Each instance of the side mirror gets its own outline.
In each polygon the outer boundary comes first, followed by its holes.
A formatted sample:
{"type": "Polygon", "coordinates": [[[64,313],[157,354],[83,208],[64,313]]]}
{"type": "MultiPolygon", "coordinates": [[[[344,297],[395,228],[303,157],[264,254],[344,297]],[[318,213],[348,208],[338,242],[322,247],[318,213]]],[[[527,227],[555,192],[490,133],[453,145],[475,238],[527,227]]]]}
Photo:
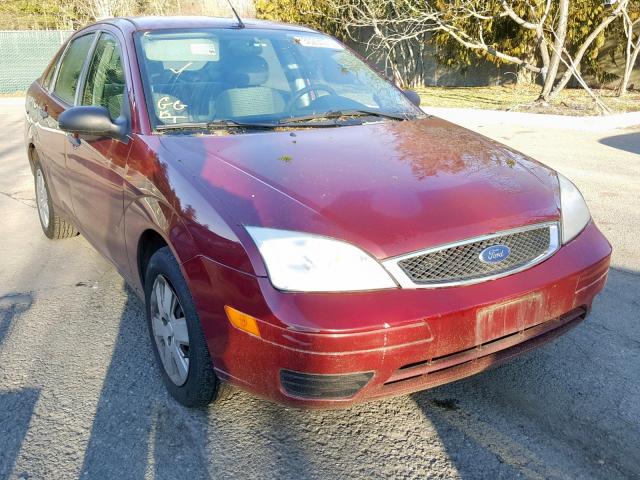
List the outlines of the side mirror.
{"type": "Polygon", "coordinates": [[[403,90],[404,95],[416,106],[420,107],[421,100],[420,96],[414,91],[410,90],[403,90]]]}
{"type": "Polygon", "coordinates": [[[59,128],[64,131],[78,135],[82,137],[94,137],[98,138],[103,137],[121,139],[125,136],[126,130],[125,125],[120,122],[114,122],[111,118],[109,112],[105,107],[99,106],[76,106],[68,109],[59,115],[58,122],[59,128]]]}

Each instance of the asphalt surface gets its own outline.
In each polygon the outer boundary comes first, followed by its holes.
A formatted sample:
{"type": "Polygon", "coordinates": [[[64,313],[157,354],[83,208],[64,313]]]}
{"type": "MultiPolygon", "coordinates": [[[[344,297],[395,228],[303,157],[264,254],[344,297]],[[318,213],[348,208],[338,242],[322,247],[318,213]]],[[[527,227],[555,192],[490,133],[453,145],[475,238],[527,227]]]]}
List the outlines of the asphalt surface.
{"type": "Polygon", "coordinates": [[[189,411],[166,395],[152,356],[141,304],[114,269],[81,238],[50,242],[41,233],[34,202],[33,182],[22,143],[23,102],[0,98],[0,430],[0,478],[292,478],[625,478],[640,477],[640,156],[640,129],[596,133],[482,122],[471,127],[537,158],[572,178],[584,192],[594,217],[615,248],[609,282],[588,320],[558,340],[507,365],[460,382],[410,396],[357,406],[345,411],[301,411],[274,405],[239,391],[217,407],[189,411]]]}

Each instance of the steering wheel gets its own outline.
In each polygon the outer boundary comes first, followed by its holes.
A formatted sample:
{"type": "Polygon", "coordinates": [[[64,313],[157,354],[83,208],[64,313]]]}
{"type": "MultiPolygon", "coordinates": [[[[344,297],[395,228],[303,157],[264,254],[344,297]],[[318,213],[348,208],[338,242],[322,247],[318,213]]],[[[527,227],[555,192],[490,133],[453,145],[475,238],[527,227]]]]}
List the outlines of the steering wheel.
{"type": "Polygon", "coordinates": [[[307,86],[296,92],[295,94],[289,102],[287,106],[288,115],[292,115],[297,102],[306,94],[313,92],[325,92],[333,96],[338,96],[335,90],[331,87],[327,85],[323,84],[316,84],[307,86]]]}
{"type": "Polygon", "coordinates": [[[181,72],[175,76],[172,80],[168,88],[168,93],[171,95],[175,95],[179,93],[179,89],[180,87],[185,85],[189,86],[189,81],[181,79],[181,73],[183,72],[181,72]]]}

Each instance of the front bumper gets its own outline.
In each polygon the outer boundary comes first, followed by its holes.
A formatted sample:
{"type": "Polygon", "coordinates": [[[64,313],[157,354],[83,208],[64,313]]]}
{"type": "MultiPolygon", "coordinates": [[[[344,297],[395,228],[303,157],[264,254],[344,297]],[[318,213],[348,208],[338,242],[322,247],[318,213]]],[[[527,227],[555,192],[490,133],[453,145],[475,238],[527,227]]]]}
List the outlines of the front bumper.
{"type": "MultiPolygon", "coordinates": [[[[184,264],[216,370],[220,377],[253,393],[286,404],[308,407],[333,408],[373,399],[404,394],[432,387],[477,373],[561,334],[584,319],[596,294],[605,286],[611,247],[592,222],[579,236],[546,261],[528,270],[496,280],[473,285],[430,290],[404,289],[338,294],[283,293],[273,289],[268,280],[238,272],[200,256],[184,264]],[[224,313],[225,303],[258,319],[261,337],[250,335],[230,325],[224,313]],[[348,389],[333,388],[324,376],[368,374],[363,386],[350,395],[342,396],[348,389]],[[307,375],[314,384],[295,388],[283,381],[283,372],[294,372],[292,382],[305,383],[307,375]]],[[[345,377],[346,385],[353,387],[354,383],[345,377]]]]}

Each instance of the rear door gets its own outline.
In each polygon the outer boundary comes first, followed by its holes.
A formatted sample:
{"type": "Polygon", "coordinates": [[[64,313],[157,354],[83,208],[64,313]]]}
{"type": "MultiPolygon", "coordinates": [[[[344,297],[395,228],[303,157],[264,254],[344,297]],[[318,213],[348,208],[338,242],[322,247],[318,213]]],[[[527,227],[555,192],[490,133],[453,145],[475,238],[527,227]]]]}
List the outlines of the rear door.
{"type": "MultiPolygon", "coordinates": [[[[124,240],[123,215],[123,188],[126,164],[131,142],[126,139],[122,140],[109,138],[85,139],[70,136],[67,146],[67,164],[70,177],[70,190],[74,213],[81,227],[82,233],[94,246],[100,252],[109,259],[126,275],[128,274],[128,262],[124,240]]],[[[129,113],[126,82],[124,70],[122,48],[114,32],[101,31],[96,41],[77,100],[79,105],[104,106],[109,112],[113,121],[129,122],[129,113]]]]}
{"type": "Polygon", "coordinates": [[[65,110],[75,104],[75,97],[84,63],[95,38],[94,32],[75,37],[68,45],[57,67],[50,71],[51,77],[45,83],[45,87],[49,90],[48,95],[42,95],[35,99],[35,108],[37,113],[36,134],[37,140],[36,145],[38,154],[47,178],[52,197],[56,205],[70,217],[74,216],[69,193],[69,186],[65,155],[67,141],[65,132],[61,131],[58,126],[58,116],[65,110]]]}

